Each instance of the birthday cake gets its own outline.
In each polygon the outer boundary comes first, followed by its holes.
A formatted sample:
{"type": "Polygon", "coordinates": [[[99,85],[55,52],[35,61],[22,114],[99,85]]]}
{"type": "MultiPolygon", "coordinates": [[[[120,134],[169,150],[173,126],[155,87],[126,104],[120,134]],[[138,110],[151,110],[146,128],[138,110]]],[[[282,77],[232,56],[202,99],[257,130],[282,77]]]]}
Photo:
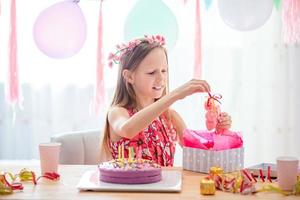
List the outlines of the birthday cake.
{"type": "Polygon", "coordinates": [[[141,184],[159,182],[162,178],[161,166],[157,164],[152,161],[143,159],[126,159],[126,158],[122,160],[120,159],[113,160],[106,162],[104,162],[99,165],[100,177],[100,181],[112,183],[127,184],[141,184]]]}

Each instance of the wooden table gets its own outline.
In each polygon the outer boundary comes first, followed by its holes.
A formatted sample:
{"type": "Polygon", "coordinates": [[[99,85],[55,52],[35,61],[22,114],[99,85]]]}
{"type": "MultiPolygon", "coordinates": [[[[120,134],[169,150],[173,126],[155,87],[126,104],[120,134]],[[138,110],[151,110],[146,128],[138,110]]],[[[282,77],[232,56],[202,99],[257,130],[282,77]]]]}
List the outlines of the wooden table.
{"type": "MultiPolygon", "coordinates": [[[[182,191],[179,193],[155,193],[133,192],[82,192],[77,190],[76,186],[84,172],[88,170],[93,170],[97,167],[93,165],[59,165],[59,171],[61,178],[59,182],[51,182],[47,180],[39,180],[38,184],[35,187],[32,182],[28,182],[24,183],[24,190],[20,192],[14,192],[14,194],[8,195],[1,195],[0,199],[75,199],[85,199],[110,200],[114,199],[131,200],[146,200],[150,199],[169,200],[175,200],[179,199],[183,200],[188,199],[206,199],[213,200],[218,199],[223,200],[246,199],[270,199],[274,200],[281,199],[300,199],[300,196],[285,196],[275,193],[258,193],[254,195],[249,195],[245,196],[240,194],[235,194],[218,191],[212,196],[204,196],[200,194],[199,185],[200,187],[200,178],[206,175],[184,170],[178,167],[172,168],[166,170],[175,170],[182,171],[183,175],[183,180],[182,191]]],[[[10,162],[0,162],[0,171],[9,171],[14,173],[18,173],[24,167],[34,171],[39,175],[39,167],[38,162],[32,163],[20,162],[8,163],[10,162]]]]}

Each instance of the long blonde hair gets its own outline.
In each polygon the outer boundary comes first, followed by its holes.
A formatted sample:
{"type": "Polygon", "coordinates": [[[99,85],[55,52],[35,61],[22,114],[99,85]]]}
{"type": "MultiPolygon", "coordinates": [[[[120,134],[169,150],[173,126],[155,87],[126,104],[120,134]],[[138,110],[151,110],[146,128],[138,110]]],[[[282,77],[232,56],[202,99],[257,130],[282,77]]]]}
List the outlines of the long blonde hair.
{"type": "MultiPolygon", "coordinates": [[[[134,108],[137,106],[136,97],[134,90],[131,84],[126,81],[122,75],[122,71],[126,69],[132,71],[136,70],[139,65],[142,61],[153,49],[157,48],[161,48],[164,50],[167,60],[168,60],[167,52],[165,48],[158,43],[157,42],[149,43],[149,41],[144,39],[140,39],[141,43],[134,47],[134,48],[123,53],[120,59],[118,75],[116,88],[112,102],[110,107],[117,106],[127,108],[131,107],[134,108]]],[[[109,146],[110,140],[108,114],[106,114],[104,129],[101,135],[100,144],[100,150],[101,160],[104,161],[108,160],[112,158],[111,153],[109,146]]],[[[166,95],[168,91],[168,78],[167,83],[163,95],[166,95]]]]}

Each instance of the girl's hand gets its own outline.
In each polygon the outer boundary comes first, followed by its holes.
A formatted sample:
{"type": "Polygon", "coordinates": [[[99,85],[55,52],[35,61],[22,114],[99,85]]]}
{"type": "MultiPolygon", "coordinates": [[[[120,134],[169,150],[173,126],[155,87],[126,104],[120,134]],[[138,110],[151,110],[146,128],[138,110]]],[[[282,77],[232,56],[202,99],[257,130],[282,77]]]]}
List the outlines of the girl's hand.
{"type": "Polygon", "coordinates": [[[223,112],[218,116],[217,121],[216,130],[226,130],[230,129],[232,121],[231,120],[231,116],[224,112],[223,112]]]}
{"type": "Polygon", "coordinates": [[[185,98],[185,97],[193,94],[199,92],[197,93],[206,92],[210,92],[210,87],[208,83],[205,80],[193,79],[178,88],[171,92],[171,94],[173,94],[178,98],[176,99],[181,99],[185,98]]]}

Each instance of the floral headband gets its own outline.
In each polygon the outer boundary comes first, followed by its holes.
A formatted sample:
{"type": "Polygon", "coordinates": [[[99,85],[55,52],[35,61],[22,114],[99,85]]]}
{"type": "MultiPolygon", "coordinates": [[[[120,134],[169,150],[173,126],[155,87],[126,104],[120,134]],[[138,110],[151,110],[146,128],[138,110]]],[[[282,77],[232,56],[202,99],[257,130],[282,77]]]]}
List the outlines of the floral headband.
{"type": "Polygon", "coordinates": [[[109,67],[112,67],[114,63],[117,64],[119,64],[121,57],[127,52],[132,50],[137,46],[143,41],[145,40],[146,41],[150,44],[154,43],[158,43],[161,47],[162,46],[165,44],[165,39],[163,36],[159,35],[153,35],[151,36],[145,35],[144,38],[140,39],[135,39],[131,41],[130,40],[127,44],[123,43],[116,46],[117,50],[117,52],[115,53],[110,53],[108,58],[109,62],[109,67]]]}

